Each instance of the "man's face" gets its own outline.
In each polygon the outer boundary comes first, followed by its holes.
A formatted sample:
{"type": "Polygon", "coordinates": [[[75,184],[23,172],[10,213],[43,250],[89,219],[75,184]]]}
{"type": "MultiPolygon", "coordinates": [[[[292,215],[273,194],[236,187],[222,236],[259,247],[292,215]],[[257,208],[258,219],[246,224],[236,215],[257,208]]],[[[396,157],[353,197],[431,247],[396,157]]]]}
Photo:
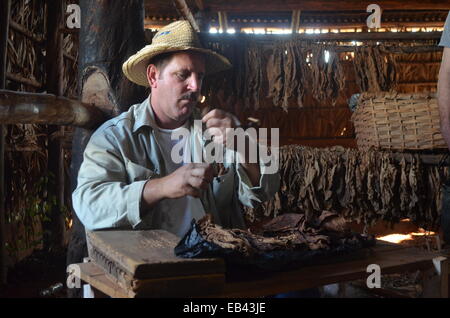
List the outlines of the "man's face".
{"type": "Polygon", "coordinates": [[[159,119],[163,124],[169,123],[169,126],[182,124],[191,114],[198,101],[201,90],[203,78],[205,73],[205,59],[203,55],[193,52],[180,52],[174,54],[170,60],[161,71],[156,69],[154,76],[149,75],[150,86],[152,87],[152,104],[159,119]]]}

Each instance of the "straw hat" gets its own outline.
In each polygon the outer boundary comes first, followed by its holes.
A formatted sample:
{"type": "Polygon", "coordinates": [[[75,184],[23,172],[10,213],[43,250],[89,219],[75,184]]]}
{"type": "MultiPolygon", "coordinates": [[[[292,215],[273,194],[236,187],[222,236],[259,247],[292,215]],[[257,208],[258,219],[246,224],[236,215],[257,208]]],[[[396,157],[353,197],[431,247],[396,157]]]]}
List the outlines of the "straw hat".
{"type": "Polygon", "coordinates": [[[160,54],[169,52],[184,51],[188,50],[203,53],[206,59],[206,73],[210,74],[222,71],[231,67],[230,62],[223,56],[218,54],[211,50],[203,48],[196,33],[188,21],[181,20],[170,24],[160,29],[154,36],[152,40],[152,44],[146,46],[128,59],[123,65],[122,69],[126,77],[131,81],[142,86],[149,86],[147,79],[146,70],[150,59],[160,54]]]}

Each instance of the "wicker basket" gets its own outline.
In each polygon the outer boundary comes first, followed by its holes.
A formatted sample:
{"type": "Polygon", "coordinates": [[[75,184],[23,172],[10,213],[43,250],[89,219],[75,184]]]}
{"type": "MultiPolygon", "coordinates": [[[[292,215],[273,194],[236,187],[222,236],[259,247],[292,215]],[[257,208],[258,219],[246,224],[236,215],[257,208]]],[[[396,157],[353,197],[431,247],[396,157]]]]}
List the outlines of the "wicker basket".
{"type": "Polygon", "coordinates": [[[364,93],[360,96],[357,109],[352,116],[355,128],[358,147],[362,148],[373,147],[385,149],[416,150],[448,148],[440,132],[440,120],[436,96],[435,94],[404,94],[383,92],[381,93],[364,93]]]}

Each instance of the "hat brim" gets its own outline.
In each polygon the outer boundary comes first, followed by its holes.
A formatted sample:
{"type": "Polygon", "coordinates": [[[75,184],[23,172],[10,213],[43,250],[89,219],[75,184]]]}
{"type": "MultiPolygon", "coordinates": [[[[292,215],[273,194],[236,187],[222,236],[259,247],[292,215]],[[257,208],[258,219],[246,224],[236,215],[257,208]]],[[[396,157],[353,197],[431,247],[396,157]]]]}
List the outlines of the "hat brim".
{"type": "Polygon", "coordinates": [[[208,75],[223,71],[231,68],[231,63],[223,56],[211,50],[207,49],[192,47],[172,47],[165,45],[149,45],[145,47],[137,53],[129,58],[123,65],[122,68],[124,74],[129,80],[139,85],[147,87],[149,86],[147,78],[147,67],[150,59],[160,54],[165,53],[183,51],[194,51],[204,54],[206,59],[205,63],[206,75],[208,75]]]}

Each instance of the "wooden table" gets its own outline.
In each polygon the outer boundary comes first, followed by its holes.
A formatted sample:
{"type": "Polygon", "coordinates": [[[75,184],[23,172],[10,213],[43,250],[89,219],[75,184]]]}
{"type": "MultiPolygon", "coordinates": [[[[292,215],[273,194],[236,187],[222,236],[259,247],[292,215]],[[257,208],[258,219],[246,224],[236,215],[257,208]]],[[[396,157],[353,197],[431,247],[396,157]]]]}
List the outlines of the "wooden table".
{"type": "Polygon", "coordinates": [[[449,273],[449,263],[445,253],[433,253],[414,248],[395,245],[387,245],[380,243],[372,251],[369,256],[363,259],[349,260],[331,264],[318,265],[300,268],[295,270],[259,275],[248,275],[240,278],[226,279],[225,273],[191,275],[184,277],[170,277],[154,279],[146,282],[152,288],[147,288],[144,293],[138,294],[122,288],[111,280],[100,267],[92,262],[70,265],[76,268],[75,275],[80,279],[102,293],[111,297],[167,297],[174,296],[191,297],[256,297],[321,286],[329,284],[352,281],[362,279],[367,279],[372,272],[367,272],[367,267],[371,264],[380,265],[381,275],[420,270],[425,274],[424,285],[424,297],[448,297],[449,293],[448,279],[449,273]],[[179,286],[188,286],[184,290],[179,286]]]}

